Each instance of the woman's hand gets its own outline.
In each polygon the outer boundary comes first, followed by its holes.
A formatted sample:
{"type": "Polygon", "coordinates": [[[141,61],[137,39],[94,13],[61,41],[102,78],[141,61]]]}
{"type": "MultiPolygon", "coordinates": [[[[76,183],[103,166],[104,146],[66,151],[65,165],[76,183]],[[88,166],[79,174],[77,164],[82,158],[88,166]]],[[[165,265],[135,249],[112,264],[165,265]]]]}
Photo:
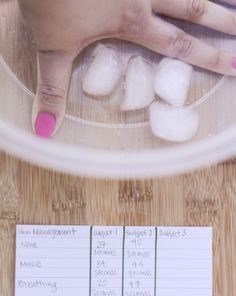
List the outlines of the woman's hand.
{"type": "MultiPolygon", "coordinates": [[[[219,50],[194,38],[177,28],[153,16],[153,13],[160,14],[190,21],[230,34],[236,35],[236,14],[218,5],[206,0],[39,0],[19,0],[22,13],[33,34],[37,44],[38,52],[38,81],[36,97],[34,102],[32,119],[35,132],[40,136],[47,138],[53,136],[60,126],[64,117],[66,106],[66,100],[73,61],[83,48],[92,42],[105,38],[117,38],[135,42],[164,55],[180,59],[186,62],[220,73],[231,75],[236,75],[236,55],[219,50]]],[[[227,0],[228,3],[236,4],[236,0],[227,0]]]]}

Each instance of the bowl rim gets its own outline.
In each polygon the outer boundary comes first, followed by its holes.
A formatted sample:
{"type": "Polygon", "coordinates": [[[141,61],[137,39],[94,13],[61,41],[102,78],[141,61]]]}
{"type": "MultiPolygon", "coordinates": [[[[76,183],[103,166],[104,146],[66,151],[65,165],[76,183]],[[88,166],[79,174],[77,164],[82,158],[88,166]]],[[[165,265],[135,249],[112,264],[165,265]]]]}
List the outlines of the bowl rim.
{"type": "Polygon", "coordinates": [[[22,159],[43,167],[71,174],[90,177],[114,179],[140,178],[144,178],[168,176],[182,173],[212,164],[224,160],[233,156],[236,152],[236,124],[214,136],[210,138],[191,143],[188,143],[178,147],[172,147],[158,150],[128,151],[114,151],[100,150],[92,148],[86,148],[45,140],[11,125],[0,119],[0,147],[7,152],[22,159]]]}

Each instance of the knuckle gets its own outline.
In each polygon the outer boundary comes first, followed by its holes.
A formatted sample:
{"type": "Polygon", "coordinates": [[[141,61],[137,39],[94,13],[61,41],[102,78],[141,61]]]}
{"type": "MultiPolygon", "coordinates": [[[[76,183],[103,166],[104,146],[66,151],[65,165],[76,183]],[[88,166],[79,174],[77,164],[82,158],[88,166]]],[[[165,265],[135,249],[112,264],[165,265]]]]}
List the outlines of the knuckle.
{"type": "Polygon", "coordinates": [[[188,0],[187,3],[187,9],[186,7],[187,12],[187,16],[191,19],[199,18],[203,16],[206,10],[206,0],[188,0]]]}
{"type": "Polygon", "coordinates": [[[222,51],[218,50],[213,54],[212,53],[211,57],[208,62],[209,64],[209,68],[216,69],[220,67],[221,61],[221,52],[222,51]]]}
{"type": "Polygon", "coordinates": [[[40,85],[38,88],[38,98],[40,102],[41,103],[45,106],[55,106],[59,105],[64,101],[65,97],[65,93],[62,89],[49,85],[40,85]]]}
{"type": "Polygon", "coordinates": [[[234,14],[233,13],[230,17],[230,21],[228,33],[233,34],[235,34],[236,30],[236,15],[234,14]]]}
{"type": "MultiPolygon", "coordinates": [[[[119,30],[121,35],[128,36],[136,36],[141,34],[145,29],[150,16],[149,13],[148,7],[145,1],[139,0],[140,1],[135,0],[135,1],[131,0],[133,1],[127,1],[125,8],[122,13],[121,20],[121,25],[119,30]]],[[[151,14],[151,10],[150,8],[150,12],[151,14]]]]}
{"type": "Polygon", "coordinates": [[[182,33],[178,33],[173,42],[173,53],[172,55],[176,58],[184,58],[188,57],[191,53],[193,49],[193,40],[189,35],[184,32],[180,32],[182,33]]]}

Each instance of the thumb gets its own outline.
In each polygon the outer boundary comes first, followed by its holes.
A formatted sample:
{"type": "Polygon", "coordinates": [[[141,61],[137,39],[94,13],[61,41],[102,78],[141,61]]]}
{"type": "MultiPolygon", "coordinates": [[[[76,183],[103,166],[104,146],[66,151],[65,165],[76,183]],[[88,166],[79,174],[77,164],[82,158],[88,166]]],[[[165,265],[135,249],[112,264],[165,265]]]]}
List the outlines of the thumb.
{"type": "Polygon", "coordinates": [[[60,53],[52,51],[38,51],[38,80],[36,96],[34,101],[32,113],[32,122],[34,131],[38,136],[46,138],[52,137],[57,131],[62,123],[66,108],[66,100],[72,67],[73,59],[68,53],[60,53]]]}

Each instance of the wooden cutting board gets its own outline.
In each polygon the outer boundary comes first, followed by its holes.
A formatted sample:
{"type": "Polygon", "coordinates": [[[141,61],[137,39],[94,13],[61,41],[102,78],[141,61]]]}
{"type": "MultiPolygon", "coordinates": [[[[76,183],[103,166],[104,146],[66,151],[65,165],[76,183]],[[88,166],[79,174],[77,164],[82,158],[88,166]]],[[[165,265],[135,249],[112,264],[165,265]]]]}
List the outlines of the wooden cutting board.
{"type": "Polygon", "coordinates": [[[64,224],[129,225],[196,226],[213,226],[214,278],[214,296],[234,296],[236,291],[236,197],[236,161],[232,161],[193,173],[170,178],[140,181],[136,180],[126,181],[110,181],[81,178],[60,174],[33,166],[1,153],[0,159],[0,296],[13,296],[14,290],[15,227],[17,223],[36,224],[64,224]]]}

